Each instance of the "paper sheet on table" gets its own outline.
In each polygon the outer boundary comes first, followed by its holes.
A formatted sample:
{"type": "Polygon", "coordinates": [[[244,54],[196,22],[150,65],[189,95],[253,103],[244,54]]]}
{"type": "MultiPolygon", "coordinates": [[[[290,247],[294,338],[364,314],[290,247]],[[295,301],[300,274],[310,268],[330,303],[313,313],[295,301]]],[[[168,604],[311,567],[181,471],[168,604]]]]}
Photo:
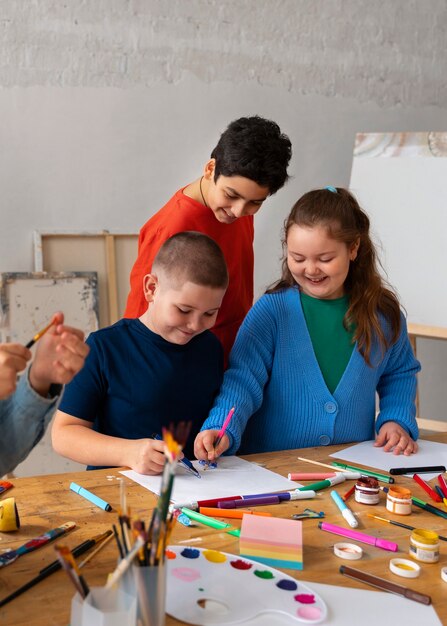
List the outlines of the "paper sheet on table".
{"type": "MultiPolygon", "coordinates": [[[[388,472],[392,468],[443,465],[447,468],[447,444],[430,441],[418,440],[419,449],[417,453],[410,456],[399,455],[395,455],[391,452],[384,452],[382,447],[373,447],[374,441],[365,441],[339,451],[330,455],[330,456],[347,462],[354,465],[359,464],[388,472]]],[[[437,473],[425,473],[423,476],[424,480],[430,480],[438,475],[437,473]]]]}
{"type": "MultiPolygon", "coordinates": [[[[171,499],[175,502],[187,502],[219,497],[252,494],[294,489],[300,485],[256,464],[234,456],[224,456],[219,459],[217,468],[204,471],[202,466],[197,461],[193,461],[194,467],[201,472],[201,480],[188,473],[184,473],[180,465],[176,474],[171,499]]],[[[161,477],[141,475],[131,470],[126,470],[121,473],[156,494],[160,494],[161,477]]]]}
{"type": "MultiPolygon", "coordinates": [[[[393,626],[405,624],[405,626],[443,626],[434,608],[386,592],[349,588],[302,581],[320,595],[327,605],[328,611],[327,619],[321,624],[325,626],[378,626],[393,626]]],[[[242,626],[297,626],[298,622],[284,615],[269,613],[244,622],[242,626]]]]}

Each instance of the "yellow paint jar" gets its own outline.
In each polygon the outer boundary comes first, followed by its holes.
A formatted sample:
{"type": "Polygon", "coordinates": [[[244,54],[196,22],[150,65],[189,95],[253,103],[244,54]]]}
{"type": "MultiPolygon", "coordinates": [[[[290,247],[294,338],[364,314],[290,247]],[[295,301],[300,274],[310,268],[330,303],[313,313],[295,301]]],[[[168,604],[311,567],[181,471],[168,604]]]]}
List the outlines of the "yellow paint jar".
{"type": "Polygon", "coordinates": [[[410,539],[409,554],[417,560],[426,563],[436,563],[439,559],[439,537],[437,533],[433,531],[422,529],[414,529],[411,534],[410,539]]]}
{"type": "Polygon", "coordinates": [[[0,532],[6,532],[18,530],[20,527],[20,520],[14,497],[10,497],[0,501],[0,532]]]}
{"type": "Polygon", "coordinates": [[[412,511],[412,505],[411,492],[408,488],[397,486],[390,486],[387,494],[386,509],[392,513],[400,515],[409,515],[412,511]]]}

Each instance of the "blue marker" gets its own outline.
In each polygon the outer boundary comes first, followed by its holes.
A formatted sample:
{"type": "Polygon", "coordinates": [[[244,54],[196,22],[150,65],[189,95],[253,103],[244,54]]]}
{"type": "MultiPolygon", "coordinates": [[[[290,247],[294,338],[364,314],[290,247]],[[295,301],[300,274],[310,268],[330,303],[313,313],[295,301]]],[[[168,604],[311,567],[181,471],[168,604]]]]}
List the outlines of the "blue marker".
{"type": "MultiPolygon", "coordinates": [[[[183,458],[178,461],[178,463],[182,464],[188,471],[194,474],[197,478],[201,478],[201,475],[196,469],[193,465],[191,461],[184,456],[183,458]]],[[[158,440],[162,440],[162,438],[159,434],[153,433],[151,438],[158,440]]]]}
{"type": "Polygon", "coordinates": [[[354,528],[358,527],[358,522],[353,513],[348,507],[341,497],[337,492],[333,490],[330,494],[335,503],[341,512],[343,516],[350,526],[354,528]]]}
{"type": "Polygon", "coordinates": [[[104,500],[92,493],[86,489],[73,482],[70,485],[70,490],[74,491],[74,492],[88,500],[100,508],[106,511],[112,511],[111,505],[104,500]]]}

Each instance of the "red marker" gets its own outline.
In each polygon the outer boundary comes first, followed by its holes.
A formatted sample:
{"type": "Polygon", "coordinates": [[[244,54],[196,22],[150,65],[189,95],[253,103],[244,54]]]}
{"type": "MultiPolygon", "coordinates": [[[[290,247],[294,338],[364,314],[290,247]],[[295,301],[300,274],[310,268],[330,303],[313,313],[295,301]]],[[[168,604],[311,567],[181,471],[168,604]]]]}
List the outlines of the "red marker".
{"type": "Polygon", "coordinates": [[[436,491],[425,481],[417,474],[413,474],[413,478],[426,492],[435,502],[442,502],[442,499],[436,491]]]}
{"type": "Polygon", "coordinates": [[[443,493],[445,498],[447,498],[447,482],[443,475],[441,474],[439,475],[438,476],[438,481],[441,489],[443,493]]]}

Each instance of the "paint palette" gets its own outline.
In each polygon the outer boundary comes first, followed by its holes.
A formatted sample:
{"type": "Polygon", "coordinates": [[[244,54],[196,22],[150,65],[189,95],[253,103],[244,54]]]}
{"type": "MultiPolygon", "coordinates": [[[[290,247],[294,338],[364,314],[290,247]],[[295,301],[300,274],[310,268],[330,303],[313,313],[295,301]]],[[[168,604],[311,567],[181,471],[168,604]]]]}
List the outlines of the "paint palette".
{"type": "Polygon", "coordinates": [[[171,546],[166,550],[167,584],[166,611],[176,619],[192,624],[208,626],[227,626],[251,620],[263,614],[273,613],[285,615],[291,624],[297,623],[316,624],[324,621],[327,616],[327,608],[325,602],[311,588],[278,570],[248,559],[215,550],[184,547],[185,546],[171,546]]]}

